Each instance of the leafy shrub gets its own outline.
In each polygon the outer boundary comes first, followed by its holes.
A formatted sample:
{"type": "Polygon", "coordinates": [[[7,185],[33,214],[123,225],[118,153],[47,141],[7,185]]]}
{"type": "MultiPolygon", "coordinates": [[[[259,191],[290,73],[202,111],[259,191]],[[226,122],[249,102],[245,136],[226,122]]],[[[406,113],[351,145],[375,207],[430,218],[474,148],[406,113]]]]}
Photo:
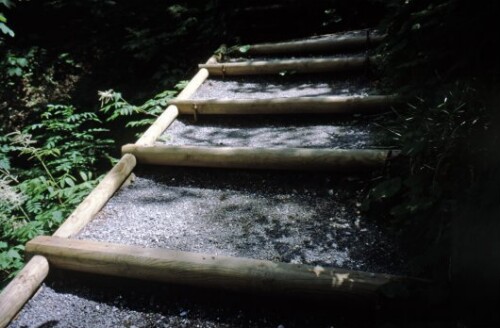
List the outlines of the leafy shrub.
{"type": "Polygon", "coordinates": [[[498,38],[492,37],[499,6],[497,2],[488,2],[481,6],[462,0],[414,0],[404,1],[392,0],[387,2],[390,12],[384,25],[388,36],[379,49],[381,56],[381,73],[387,93],[399,93],[409,102],[394,111],[394,117],[380,122],[386,129],[388,138],[394,141],[402,151],[403,159],[393,162],[387,173],[372,189],[364,205],[365,210],[387,214],[386,218],[401,232],[414,259],[423,260],[417,265],[427,273],[440,271],[441,278],[446,279],[450,254],[452,218],[460,208],[460,204],[477,181],[481,165],[477,159],[484,158],[487,151],[482,143],[490,132],[491,118],[494,114],[485,104],[487,100],[482,96],[494,80],[498,80],[499,65],[495,53],[489,50],[498,44],[498,38]]]}
{"type": "Polygon", "coordinates": [[[25,129],[0,137],[0,234],[2,242],[0,244],[0,278],[3,283],[14,274],[23,264],[22,257],[23,245],[35,236],[52,233],[93,188],[99,180],[95,169],[114,160],[108,154],[112,141],[103,137],[107,131],[101,127],[101,122],[94,113],[85,112],[77,113],[74,107],[65,105],[49,105],[46,111],[42,114],[39,122],[29,125],[25,129]]]}
{"type": "Polygon", "coordinates": [[[156,119],[165,109],[168,105],[169,100],[173,99],[177,95],[178,91],[184,88],[186,84],[186,81],[182,81],[175,85],[175,90],[166,90],[156,95],[142,104],[138,106],[131,104],[122,97],[122,94],[113,90],[101,91],[98,92],[100,103],[101,101],[101,111],[107,115],[107,121],[115,121],[121,119],[126,118],[125,127],[142,130],[152,124],[156,119]]]}

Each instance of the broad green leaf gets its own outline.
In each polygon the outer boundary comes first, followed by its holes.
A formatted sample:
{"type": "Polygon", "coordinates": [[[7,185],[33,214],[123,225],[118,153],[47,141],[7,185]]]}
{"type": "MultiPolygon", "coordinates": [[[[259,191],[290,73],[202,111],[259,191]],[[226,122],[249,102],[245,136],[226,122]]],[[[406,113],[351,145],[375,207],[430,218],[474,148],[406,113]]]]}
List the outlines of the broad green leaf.
{"type": "Polygon", "coordinates": [[[28,62],[26,58],[18,58],[17,60],[17,64],[22,67],[26,67],[28,64],[28,62]]]}
{"type": "Polygon", "coordinates": [[[243,45],[245,46],[241,46],[238,48],[239,52],[243,53],[247,53],[251,48],[251,46],[249,45],[243,45]]]}
{"type": "Polygon", "coordinates": [[[13,76],[22,76],[22,69],[18,67],[12,67],[7,70],[7,74],[12,77],[13,76]]]}
{"type": "Polygon", "coordinates": [[[4,35],[5,34],[6,34],[12,37],[16,36],[15,35],[14,31],[12,30],[6,25],[2,22],[0,22],[0,29],[4,35]]]}

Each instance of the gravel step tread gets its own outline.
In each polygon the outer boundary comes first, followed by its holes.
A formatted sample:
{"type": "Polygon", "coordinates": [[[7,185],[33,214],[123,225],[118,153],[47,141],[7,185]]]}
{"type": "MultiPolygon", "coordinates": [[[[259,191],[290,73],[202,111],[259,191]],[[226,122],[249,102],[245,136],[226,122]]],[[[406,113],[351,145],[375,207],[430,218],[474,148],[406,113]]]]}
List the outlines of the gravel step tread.
{"type": "Polygon", "coordinates": [[[337,95],[346,96],[360,96],[373,95],[377,94],[377,82],[369,80],[365,78],[347,78],[343,79],[332,76],[309,76],[301,77],[284,75],[286,76],[262,76],[242,77],[210,78],[204,82],[191,98],[194,99],[265,99],[287,97],[300,97],[333,96],[337,95]]]}
{"type": "Polygon", "coordinates": [[[284,172],[183,168],[166,167],[162,168],[147,167],[138,172],[134,183],[117,193],[96,217],[76,238],[150,247],[234,256],[285,262],[340,267],[375,272],[396,273],[405,269],[401,257],[392,246],[392,242],[377,225],[358,211],[364,180],[334,177],[324,174],[284,172]]]}
{"type": "Polygon", "coordinates": [[[374,148],[384,148],[384,144],[377,140],[378,128],[364,120],[358,120],[351,118],[340,119],[332,116],[276,116],[272,115],[254,116],[199,116],[197,121],[189,115],[178,117],[157,141],[169,145],[213,146],[218,147],[286,147],[309,148],[329,148],[334,149],[346,148],[351,149],[374,148]]]}

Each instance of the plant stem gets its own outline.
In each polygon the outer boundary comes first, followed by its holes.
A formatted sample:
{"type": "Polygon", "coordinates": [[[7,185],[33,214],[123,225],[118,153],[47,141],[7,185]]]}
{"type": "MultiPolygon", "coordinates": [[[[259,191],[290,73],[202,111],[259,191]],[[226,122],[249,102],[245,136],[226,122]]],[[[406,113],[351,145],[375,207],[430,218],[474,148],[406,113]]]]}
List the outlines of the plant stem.
{"type": "MultiPolygon", "coordinates": [[[[58,185],[55,179],[52,175],[50,171],[41,157],[35,151],[35,154],[34,154],[37,159],[42,165],[44,169],[48,175],[50,179],[53,183],[56,189],[57,188],[60,192],[61,188],[58,185]]],[[[58,200],[61,205],[63,205],[63,203],[59,195],[57,195],[58,200]]]]}

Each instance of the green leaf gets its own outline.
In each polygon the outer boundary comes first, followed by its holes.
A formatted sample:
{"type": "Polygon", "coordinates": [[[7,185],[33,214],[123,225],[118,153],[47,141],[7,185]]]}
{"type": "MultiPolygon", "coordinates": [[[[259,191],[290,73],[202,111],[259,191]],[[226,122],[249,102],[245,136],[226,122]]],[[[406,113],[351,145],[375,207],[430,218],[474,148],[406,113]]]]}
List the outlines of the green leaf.
{"type": "Polygon", "coordinates": [[[5,23],[1,22],[0,23],[0,29],[4,35],[5,34],[6,34],[12,37],[16,36],[15,35],[14,31],[9,28],[5,23]]]}
{"type": "Polygon", "coordinates": [[[7,70],[7,74],[11,77],[14,76],[18,76],[18,77],[22,76],[22,69],[18,67],[12,67],[7,70]]]}
{"type": "Polygon", "coordinates": [[[251,48],[251,46],[249,45],[243,45],[245,46],[240,46],[238,49],[240,53],[247,53],[251,48]]]}
{"type": "Polygon", "coordinates": [[[16,60],[18,65],[22,67],[26,67],[28,64],[28,60],[25,58],[17,58],[17,60],[16,60]]]}
{"type": "Polygon", "coordinates": [[[175,86],[175,87],[177,90],[181,90],[185,88],[189,82],[188,80],[182,80],[184,81],[179,81],[175,86]]]}
{"type": "Polygon", "coordinates": [[[88,181],[88,177],[86,173],[82,171],[79,172],[79,173],[83,181],[88,181]]]}
{"type": "Polygon", "coordinates": [[[68,186],[73,187],[75,186],[75,184],[73,180],[71,178],[67,177],[64,180],[68,186]]]}

